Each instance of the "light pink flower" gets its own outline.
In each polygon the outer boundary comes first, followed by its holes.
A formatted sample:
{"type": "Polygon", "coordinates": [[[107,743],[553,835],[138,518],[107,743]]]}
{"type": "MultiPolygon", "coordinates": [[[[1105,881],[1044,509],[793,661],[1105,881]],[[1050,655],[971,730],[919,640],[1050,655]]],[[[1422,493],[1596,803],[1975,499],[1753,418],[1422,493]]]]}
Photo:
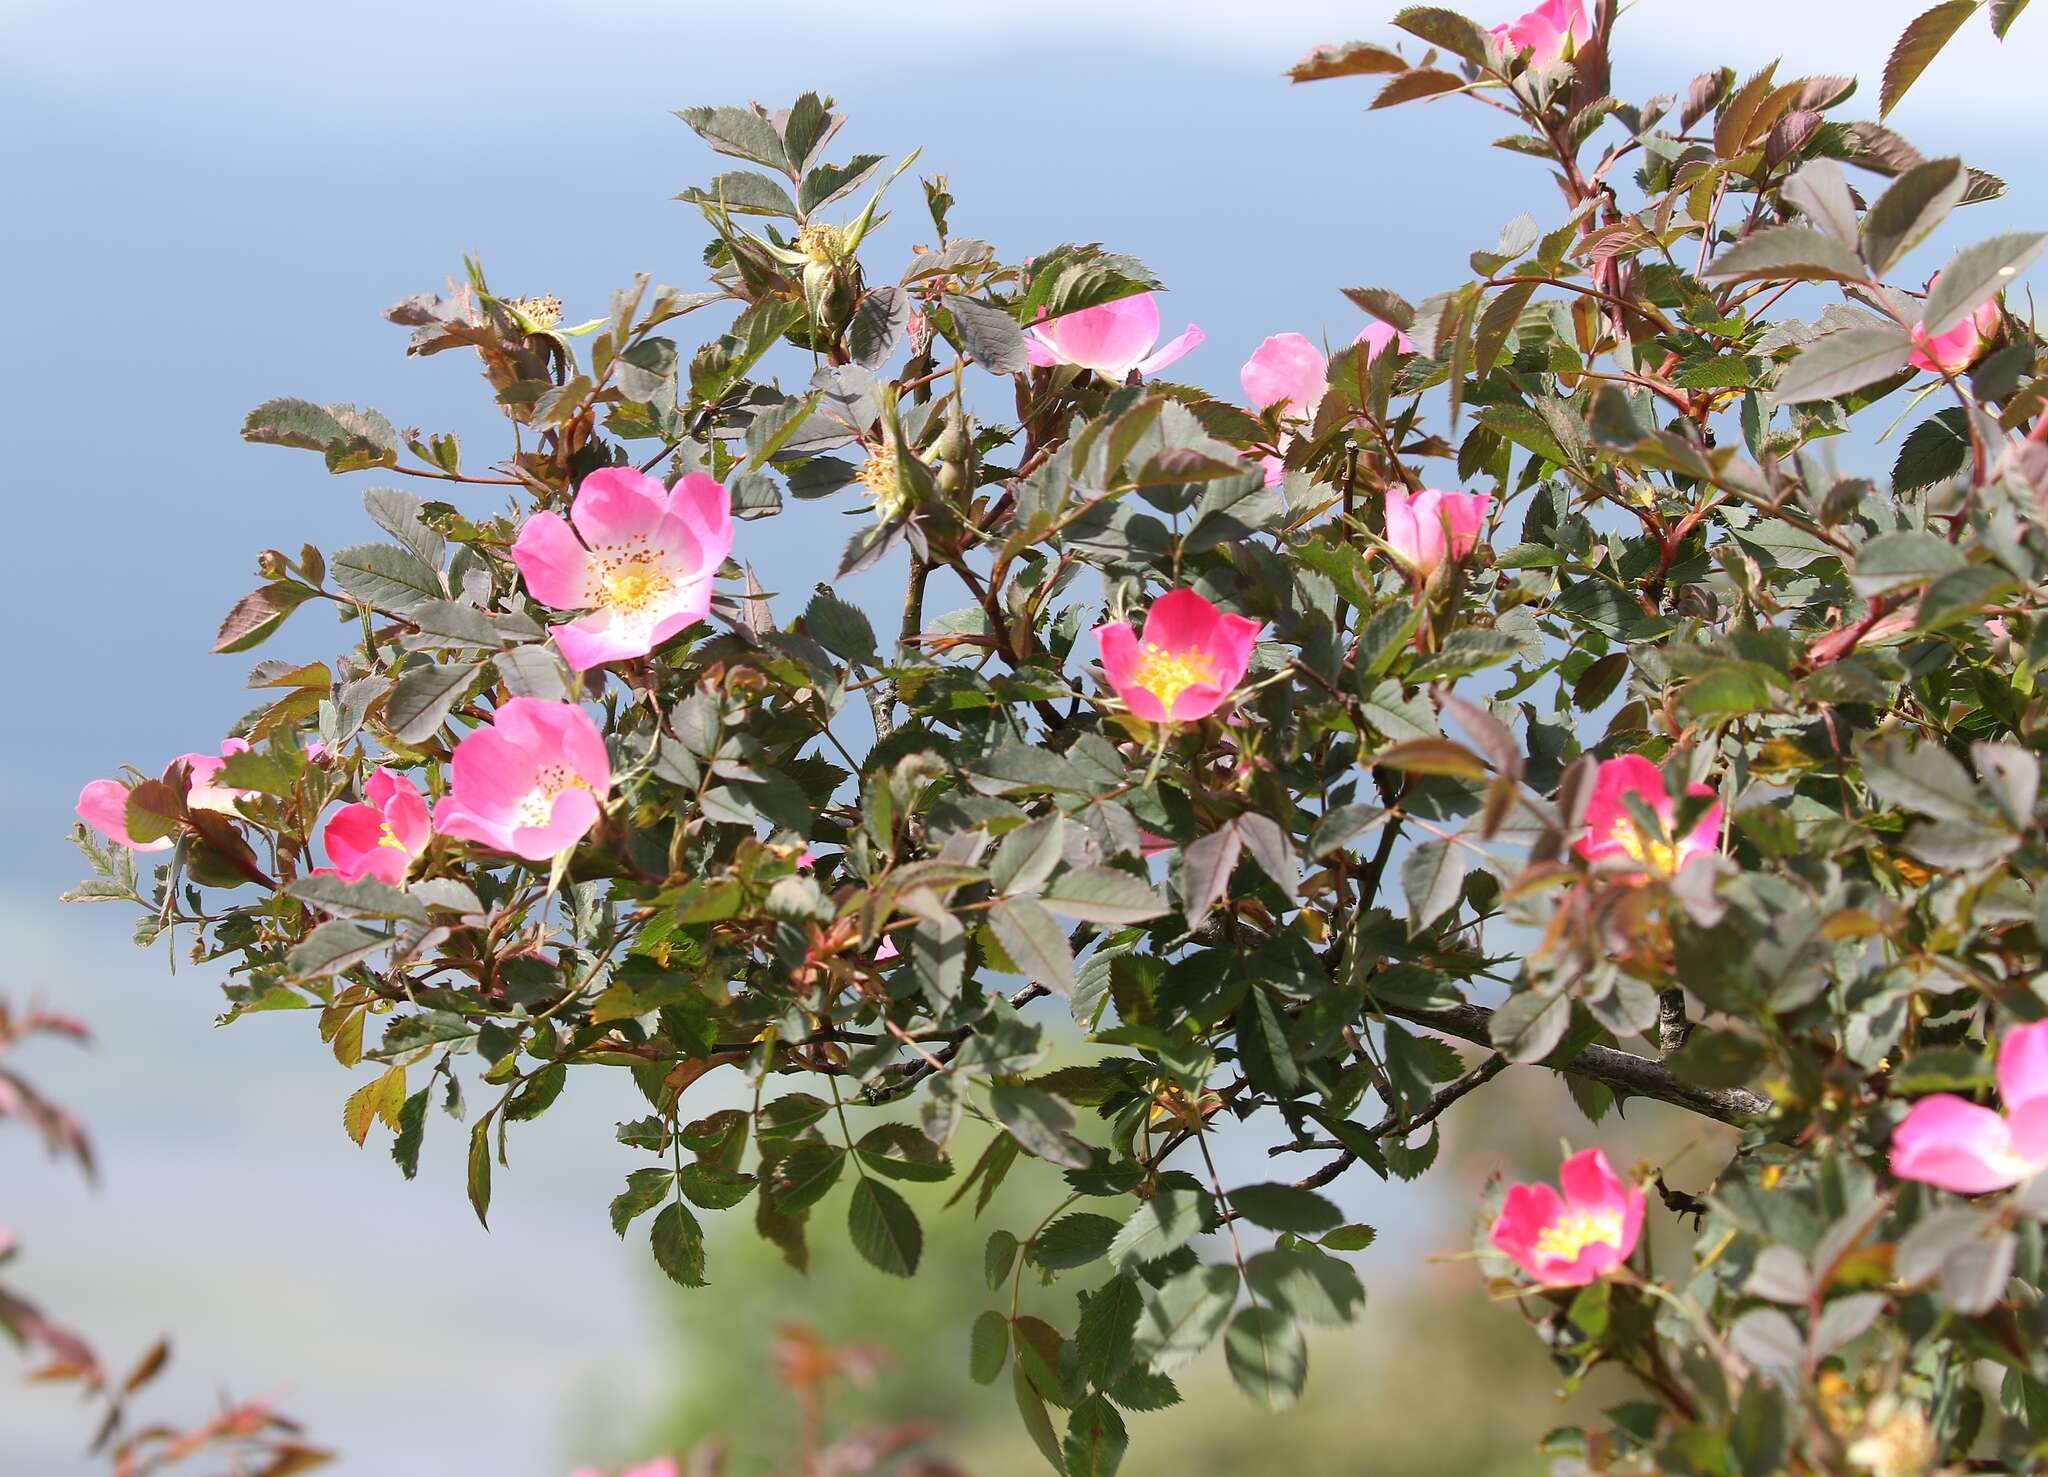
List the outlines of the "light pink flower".
{"type": "Polygon", "coordinates": [[[885,934],[875,952],[874,961],[878,964],[892,961],[901,957],[901,951],[892,935],[885,934]]]}
{"type": "Polygon", "coordinates": [[[2009,1188],[2048,1170],[2048,1020],[2007,1030],[1998,1052],[1997,1079],[2003,1114],[1947,1092],[1921,1098],[1893,1133],[1890,1168],[1898,1178],[1925,1182],[1960,1194],[1977,1194],[2009,1188]]]}
{"type": "Polygon", "coordinates": [[[1492,1245],[1513,1259],[1532,1280],[1547,1286],[1584,1286],[1625,1263],[1638,1241],[1645,1208],[1645,1194],[1616,1176],[1602,1151],[1594,1147],[1567,1157],[1560,1168],[1561,1195],[1546,1182],[1510,1186],[1489,1238],[1492,1245]]]}
{"type": "Polygon", "coordinates": [[[1393,487],[1385,493],[1384,514],[1386,541],[1397,557],[1409,570],[1427,577],[1447,560],[1463,558],[1474,547],[1484,523],[1491,496],[1485,493],[1447,492],[1428,488],[1414,493],[1393,487]]]}
{"type": "Polygon", "coordinates": [[[1367,361],[1369,365],[1392,342],[1401,354],[1414,353],[1414,345],[1405,333],[1385,322],[1375,319],[1364,327],[1353,341],[1368,344],[1367,361]]]}
{"type": "Polygon", "coordinates": [[[334,874],[349,882],[369,877],[393,886],[401,885],[413,862],[424,852],[432,831],[427,804],[410,780],[385,767],[377,768],[365,785],[365,801],[344,806],[325,824],[324,843],[334,874]]]}
{"type": "Polygon", "coordinates": [[[1043,321],[1027,330],[1027,350],[1032,364],[1041,367],[1070,363],[1120,383],[1132,373],[1151,374],[1173,363],[1204,341],[1204,331],[1192,324],[1170,343],[1153,352],[1161,329],[1157,306],[1150,293],[1140,293],[1043,321]]]}
{"type": "Polygon", "coordinates": [[[1491,35],[1510,55],[1528,50],[1532,67],[1549,65],[1574,54],[1590,40],[1591,29],[1582,0],[1546,0],[1515,21],[1494,27],[1491,35]]]}
{"type": "MultiPolygon", "coordinates": [[[[1998,330],[2003,315],[1995,299],[1981,305],[1962,322],[1943,334],[1930,337],[1920,323],[1913,326],[1912,337],[1915,347],[1909,359],[1910,366],[1930,373],[1951,374],[1964,372],[1979,358],[1998,330]]],[[[1940,279],[1938,274],[1927,283],[1930,291],[1940,279]]]]}
{"type": "Polygon", "coordinates": [[[1200,719],[1224,704],[1245,674],[1262,623],[1244,617],[1224,613],[1194,590],[1182,588],[1161,596],[1148,610],[1141,638],[1126,621],[1108,622],[1094,630],[1110,686],[1134,715],[1156,723],[1200,719]]]}
{"type": "MultiPolygon", "coordinates": [[[[1573,845],[1578,854],[1589,861],[1622,854],[1658,876],[1674,876],[1692,856],[1716,852],[1723,807],[1717,799],[1683,838],[1673,839],[1668,833],[1677,807],[1666,790],[1660,768],[1641,755],[1626,755],[1600,763],[1587,811],[1585,831],[1573,845]],[[1660,821],[1660,834],[1646,835],[1624,797],[1634,794],[1660,821]]],[[[1688,787],[1688,795],[1705,796],[1715,793],[1709,785],[1694,783],[1688,787]]]]}
{"type": "MultiPolygon", "coordinates": [[[[103,779],[90,782],[79,793],[74,813],[114,842],[140,853],[167,850],[174,844],[168,836],[144,843],[136,841],[127,830],[126,819],[129,786],[117,779],[103,779]]],[[[167,768],[167,773],[181,764],[186,767],[186,806],[191,809],[205,809],[234,816],[237,801],[251,798],[258,792],[225,788],[213,783],[230,755],[249,750],[248,741],[238,738],[225,739],[218,755],[191,753],[180,755],[167,768]]]]}
{"type": "Polygon", "coordinates": [[[451,762],[452,788],[434,809],[433,826],[438,833],[469,840],[533,861],[547,861],[577,843],[596,822],[611,782],[610,764],[600,732],[585,711],[573,703],[514,697],[496,709],[492,723],[472,731],[457,744],[451,762]]]}
{"type": "Polygon", "coordinates": [[[722,485],[703,473],[689,473],[671,490],[653,477],[622,466],[590,472],[577,491],[568,522],[553,512],[537,512],[526,519],[510,551],[534,599],[557,609],[590,609],[595,613],[551,628],[563,656],[580,672],[612,661],[641,656],[708,614],[713,576],[733,547],[729,494],[722,485]]]}
{"type": "Polygon", "coordinates": [[[1267,337],[1241,369],[1240,380],[1249,403],[1259,411],[1277,407],[1298,417],[1311,416],[1327,388],[1327,361],[1321,351],[1302,334],[1290,332],[1267,337]]]}

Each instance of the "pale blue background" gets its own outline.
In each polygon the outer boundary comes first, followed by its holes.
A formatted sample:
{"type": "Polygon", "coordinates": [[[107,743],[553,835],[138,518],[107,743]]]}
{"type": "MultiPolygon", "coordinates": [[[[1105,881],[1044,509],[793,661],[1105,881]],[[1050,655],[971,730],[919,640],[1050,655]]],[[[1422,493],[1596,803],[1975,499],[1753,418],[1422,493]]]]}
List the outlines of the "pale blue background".
{"type": "MultiPolygon", "coordinates": [[[[633,1104],[608,1083],[518,1133],[487,1238],[462,1201],[450,1123],[436,1119],[419,1184],[345,1141],[336,1119],[348,1086],[301,1017],[267,1017],[215,1034],[212,976],[127,949],[125,916],[53,902],[80,871],[66,840],[71,798],[85,779],[210,745],[248,702],[245,659],[208,656],[211,633],[265,545],[338,547],[366,536],[357,478],[327,478],[315,457],[238,442],[245,410],[280,393],[377,405],[399,423],[461,430],[473,465],[502,453],[471,361],[407,361],[380,309],[442,280],[476,249],[500,291],[560,293],[572,320],[595,315],[634,269],[697,286],[702,222],[667,197],[723,168],[667,110],[828,90],[853,115],[839,150],[926,148],[917,171],[951,173],[956,227],[1018,253],[1090,238],[1139,254],[1169,283],[1166,332],[1198,320],[1210,337],[1175,373],[1235,394],[1237,365],[1267,332],[1352,334],[1361,320],[1335,289],[1384,284],[1414,297],[1461,279],[1461,258],[1522,208],[1553,216],[1555,191],[1534,162],[1484,147],[1504,119],[1469,104],[1365,116],[1369,79],[1290,89],[1279,73],[1314,42],[1382,33],[1392,3],[1229,3],[848,4],[705,7],[610,0],[331,4],[0,0],[0,473],[9,512],[0,575],[13,625],[11,691],[0,721],[0,935],[9,946],[0,992],[41,996],[92,1018],[103,1039],[91,1058],[49,1046],[19,1060],[93,1124],[108,1176],[97,1195],[46,1165],[19,1129],[0,1129],[0,1210],[29,1247],[18,1278],[122,1358],[164,1327],[178,1331],[181,1356],[166,1391],[193,1409],[223,1377],[242,1393],[276,1390],[349,1454],[344,1473],[544,1476],[569,1465],[562,1422],[631,1407],[677,1373],[656,1366],[643,1245],[611,1238],[601,1208],[631,1160],[603,1142],[633,1104]]],[[[1855,67],[1868,81],[1919,0],[1642,2],[1617,47],[1625,90],[1677,89],[1711,59],[1753,65],[1784,49],[1784,74],[1855,67]]],[[[1973,28],[1893,120],[1930,154],[1957,150],[2015,182],[2018,198],[1973,212],[1973,234],[2040,223],[2041,21],[2028,16],[2002,54],[1973,28]]],[[[82,1418],[56,1393],[19,1387],[0,1357],[0,1472],[73,1474],[82,1418]]],[[[850,524],[812,510],[741,535],[788,617],[831,564],[850,524]]],[[[335,633],[309,610],[274,651],[324,656],[335,633]]],[[[922,213],[908,178],[887,252],[902,251],[922,213]]],[[[1449,1213],[1405,1221],[1408,1245],[1455,1238],[1449,1213]]],[[[1403,1216],[1360,1186],[1361,1213],[1383,1224],[1403,1216]]]]}

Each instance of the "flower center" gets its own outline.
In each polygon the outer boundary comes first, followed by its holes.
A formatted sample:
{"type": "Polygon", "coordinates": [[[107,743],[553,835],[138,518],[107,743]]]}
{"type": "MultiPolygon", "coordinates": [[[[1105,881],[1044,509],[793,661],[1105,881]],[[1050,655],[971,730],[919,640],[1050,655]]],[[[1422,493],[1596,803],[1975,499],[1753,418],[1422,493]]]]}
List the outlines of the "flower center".
{"type": "Polygon", "coordinates": [[[513,305],[544,329],[554,328],[560,321],[562,310],[561,299],[551,294],[539,296],[517,298],[513,300],[513,305]]]}
{"type": "Polygon", "coordinates": [[[626,615],[640,615],[672,591],[674,582],[652,550],[608,551],[599,558],[600,603],[626,615]]]}
{"type": "Polygon", "coordinates": [[[405,844],[396,835],[389,821],[387,820],[380,824],[380,833],[376,844],[383,847],[388,847],[402,851],[408,850],[405,844]]]}
{"type": "Polygon", "coordinates": [[[1574,1261],[1591,1245],[1619,1246],[1622,1238],[1622,1214],[1617,1208],[1567,1210],[1537,1236],[1533,1247],[1537,1254],[1565,1261],[1574,1261]]]}
{"type": "Polygon", "coordinates": [[[1133,673],[1136,684],[1151,692],[1170,715],[1177,698],[1187,689],[1196,685],[1215,685],[1219,674],[1214,661],[1198,647],[1190,647],[1182,651],[1170,651],[1153,642],[1145,642],[1133,673]]]}
{"type": "Polygon", "coordinates": [[[802,227],[797,234],[797,246],[813,264],[829,265],[838,259],[843,249],[841,232],[830,224],[817,223],[802,227]]]}
{"type": "Polygon", "coordinates": [[[1631,817],[1625,816],[1616,820],[1610,834],[1612,840],[1618,844],[1630,858],[1662,875],[1674,875],[1683,859],[1684,847],[1661,837],[1646,834],[1631,817]]]}
{"type": "Polygon", "coordinates": [[[901,484],[894,451],[887,446],[867,457],[856,475],[872,501],[878,518],[885,522],[893,522],[908,511],[909,499],[901,484]]]}
{"type": "Polygon", "coordinates": [[[582,777],[564,765],[552,764],[544,767],[537,773],[535,787],[520,801],[514,823],[520,827],[540,829],[550,825],[556,803],[561,795],[571,790],[589,790],[590,786],[582,777]]]}

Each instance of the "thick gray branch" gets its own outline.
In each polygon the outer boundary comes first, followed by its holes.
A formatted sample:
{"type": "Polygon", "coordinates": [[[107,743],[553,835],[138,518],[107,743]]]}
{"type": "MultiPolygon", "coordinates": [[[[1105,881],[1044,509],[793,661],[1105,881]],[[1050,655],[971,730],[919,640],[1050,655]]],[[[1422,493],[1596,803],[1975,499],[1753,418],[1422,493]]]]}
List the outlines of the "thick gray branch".
{"type": "MultiPolygon", "coordinates": [[[[1745,1088],[1710,1088],[1683,1080],[1660,1061],[1593,1044],[1558,1069],[1598,1081],[1623,1094],[1659,1100],[1733,1125],[1766,1115],[1773,1105],[1768,1097],[1745,1088]]],[[[1381,1002],[1383,1013],[1480,1045],[1491,1046],[1491,1010],[1471,1005],[1428,1009],[1381,1002]]]]}

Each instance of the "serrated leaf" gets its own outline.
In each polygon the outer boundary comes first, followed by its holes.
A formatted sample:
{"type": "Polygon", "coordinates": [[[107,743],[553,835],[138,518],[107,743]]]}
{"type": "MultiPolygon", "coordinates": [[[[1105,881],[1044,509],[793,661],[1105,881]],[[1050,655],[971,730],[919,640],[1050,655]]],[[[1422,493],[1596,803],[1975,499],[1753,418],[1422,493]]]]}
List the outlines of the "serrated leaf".
{"type": "Polygon", "coordinates": [[[1880,120],[1888,115],[1907,91],[1964,23],[1978,8],[1979,0],[1943,0],[1911,21],[1895,44],[1884,68],[1880,97],[1880,120]]]}
{"type": "Polygon", "coordinates": [[[692,1288],[705,1286],[705,1248],[702,1227],[693,1214],[679,1201],[671,1201],[661,1210],[652,1227],[650,1240],[656,1263],[671,1280],[682,1286],[692,1288]]]}
{"type": "Polygon", "coordinates": [[[977,1318],[972,1328],[970,1338],[969,1371],[971,1378],[978,1384],[992,1384],[1001,1373],[1008,1358],[1009,1346],[1009,1324],[1004,1315],[994,1310],[985,1310],[977,1318]]]}
{"type": "Polygon", "coordinates": [[[1905,369],[1914,342],[1905,332],[1891,325],[1846,328],[1809,343],[1786,369],[1773,394],[1779,404],[1790,405],[1837,398],[1887,378],[1905,369]]]}
{"type": "Polygon", "coordinates": [[[1304,1338],[1292,1318],[1279,1308],[1269,1305],[1245,1307],[1233,1317],[1225,1334],[1226,1363],[1235,1382],[1248,1396],[1272,1411],[1292,1406],[1305,1384],[1308,1354],[1304,1338]]]}
{"type": "Polygon", "coordinates": [[[1862,283],[1870,278],[1870,270],[1851,247],[1831,235],[1803,226],[1789,225],[1764,229],[1728,248],[1710,262],[1702,276],[1706,280],[1731,283],[1755,280],[1831,280],[1862,283]]]}
{"type": "Polygon", "coordinates": [[[922,1231],[914,1211],[898,1192],[874,1178],[861,1178],[856,1184],[849,1204],[848,1227],[854,1246],[870,1264],[891,1275],[909,1277],[915,1272],[921,1256],[923,1241],[922,1231]]]}
{"type": "Polygon", "coordinates": [[[1952,330],[2006,287],[2048,247],[2048,233],[2023,232],[1997,236],[1960,250],[1945,266],[1930,289],[1922,312],[1921,327],[1929,337],[1937,337],[1952,330]]]}

